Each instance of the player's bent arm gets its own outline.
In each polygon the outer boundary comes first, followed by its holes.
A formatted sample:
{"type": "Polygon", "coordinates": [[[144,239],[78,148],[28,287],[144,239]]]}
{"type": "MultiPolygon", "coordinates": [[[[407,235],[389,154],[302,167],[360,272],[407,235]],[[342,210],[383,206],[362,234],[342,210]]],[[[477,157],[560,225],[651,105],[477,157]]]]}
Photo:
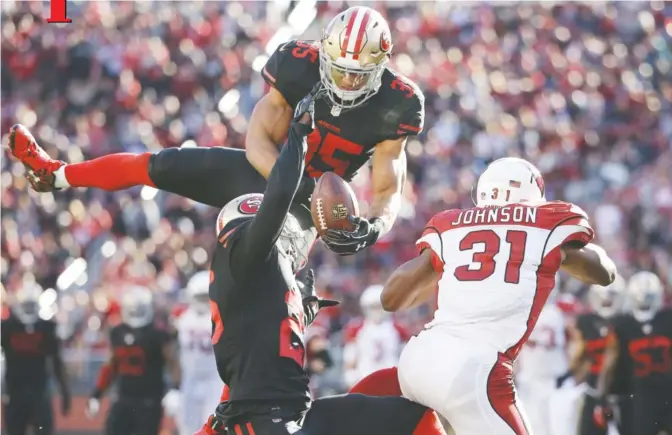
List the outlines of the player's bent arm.
{"type": "Polygon", "coordinates": [[[620,352],[618,341],[614,336],[608,342],[604,352],[602,369],[597,382],[597,391],[599,397],[604,397],[609,393],[615,374],[620,352]]]}
{"type": "Polygon", "coordinates": [[[274,88],[270,88],[269,92],[257,102],[251,116],[245,141],[247,159],[261,175],[268,179],[272,169],[280,154],[278,147],[283,141],[286,136],[293,114],[293,110],[279,91],[274,88]]]}
{"type": "MultiPolygon", "coordinates": [[[[289,130],[287,142],[271,172],[260,208],[247,229],[242,239],[236,246],[236,253],[232,258],[236,263],[235,270],[244,270],[253,264],[266,259],[270,253],[282,230],[286,218],[302,177],[305,168],[306,138],[301,136],[293,125],[289,130]]],[[[307,124],[311,120],[307,113],[301,123],[307,124]]]]}
{"type": "Polygon", "coordinates": [[[583,366],[586,360],[585,344],[581,331],[574,325],[569,325],[567,329],[569,337],[570,357],[569,358],[569,369],[574,376],[577,377],[581,374],[583,366]]]}
{"type": "Polygon", "coordinates": [[[610,284],[615,280],[616,274],[616,267],[603,248],[591,243],[581,247],[576,247],[569,244],[562,247],[564,257],[561,268],[575,278],[585,283],[606,286],[610,284]]]}
{"type": "Polygon", "coordinates": [[[383,224],[381,236],[391,229],[401,207],[402,193],[406,176],[407,166],[405,150],[406,137],[396,139],[386,140],[376,145],[372,160],[372,178],[373,198],[369,213],[369,218],[380,218],[383,224]]]}
{"type": "Polygon", "coordinates": [[[382,306],[387,311],[392,312],[417,306],[431,299],[438,284],[439,276],[432,264],[432,251],[426,248],[419,256],[405,263],[395,270],[385,284],[381,299],[382,306]]]}
{"type": "Polygon", "coordinates": [[[104,395],[107,390],[112,384],[116,376],[117,361],[113,353],[107,362],[101,366],[96,383],[96,385],[91,395],[92,398],[96,399],[100,399],[104,395]]]}

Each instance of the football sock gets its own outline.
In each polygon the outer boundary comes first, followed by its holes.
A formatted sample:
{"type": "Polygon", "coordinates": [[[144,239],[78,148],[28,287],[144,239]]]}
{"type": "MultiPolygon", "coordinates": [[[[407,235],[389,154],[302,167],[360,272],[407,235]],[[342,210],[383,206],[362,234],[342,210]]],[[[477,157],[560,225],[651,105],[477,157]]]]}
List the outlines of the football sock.
{"type": "MultiPolygon", "coordinates": [[[[398,379],[396,366],[379,370],[370,374],[364,378],[349,390],[349,393],[356,393],[365,394],[371,396],[403,396],[398,379]]],[[[413,435],[447,435],[436,413],[432,410],[428,409],[416,426],[413,435]]]]}
{"type": "Polygon", "coordinates": [[[56,188],[73,187],[91,187],[111,191],[120,190],[139,185],[155,186],[149,175],[149,161],[151,153],[134,154],[130,153],[115,153],[84,162],[64,165],[56,171],[54,184],[56,188]]]}

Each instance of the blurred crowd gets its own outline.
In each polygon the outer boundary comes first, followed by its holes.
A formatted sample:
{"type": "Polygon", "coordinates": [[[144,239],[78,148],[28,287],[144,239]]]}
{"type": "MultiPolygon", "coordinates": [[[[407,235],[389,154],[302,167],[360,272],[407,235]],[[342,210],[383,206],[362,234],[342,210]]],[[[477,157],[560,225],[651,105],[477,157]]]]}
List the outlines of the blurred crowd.
{"type": "MultiPolygon", "coordinates": [[[[383,282],[392,269],[415,254],[414,242],[428,219],[442,209],[469,206],[475,178],[489,161],[504,156],[521,156],[534,162],[544,174],[549,198],[575,202],[590,214],[599,239],[626,277],[640,268],[656,271],[670,290],[672,271],[672,4],[663,2],[474,4],[410,2],[375,2],[374,7],[390,20],[394,47],[391,67],[415,80],[426,95],[426,130],[407,144],[409,174],[402,213],[392,232],[367,251],[343,259],[318,246],[312,261],[320,288],[346,302],[328,317],[324,328],[337,333],[348,320],[359,315],[357,299],[366,286],[383,282]]],[[[283,27],[296,2],[67,2],[72,24],[46,24],[47,5],[37,2],[2,2],[2,119],[3,147],[10,125],[19,122],[29,127],[51,155],[72,163],[114,152],[144,152],[179,146],[224,146],[241,148],[253,105],[266,90],[260,71],[275,33],[283,27]]],[[[6,155],[2,160],[2,283],[9,294],[29,278],[61,292],[57,316],[67,327],[64,334],[72,348],[98,344],[101,320],[114,311],[114,298],[131,282],[154,289],[158,303],[168,311],[182,301],[182,288],[194,272],[208,267],[217,210],[145,187],[118,192],[76,189],[37,195],[29,189],[21,166],[6,155]]],[[[317,2],[315,19],[304,33],[293,37],[318,38],[322,27],[349,2],[317,2]]],[[[367,168],[352,182],[365,211],[369,197],[367,168]]],[[[419,328],[429,313],[429,309],[400,319],[410,329],[419,328]]],[[[561,290],[581,296],[584,290],[576,282],[562,279],[561,290]]]]}

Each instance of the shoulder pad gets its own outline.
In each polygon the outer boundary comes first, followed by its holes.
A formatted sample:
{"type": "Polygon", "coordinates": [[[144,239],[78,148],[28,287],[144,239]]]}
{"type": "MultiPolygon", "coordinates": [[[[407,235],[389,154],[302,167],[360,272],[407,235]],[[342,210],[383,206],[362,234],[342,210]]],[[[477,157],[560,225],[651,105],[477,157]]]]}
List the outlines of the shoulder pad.
{"type": "Polygon", "coordinates": [[[320,79],[319,68],[319,54],[317,41],[305,41],[293,40],[279,46],[271,56],[262,70],[262,76],[267,83],[279,91],[291,107],[295,108],[299,101],[306,96],[320,79]]]}
{"type": "Polygon", "coordinates": [[[578,206],[574,204],[562,201],[550,201],[539,205],[539,208],[546,211],[557,214],[565,214],[568,216],[572,216],[582,217],[587,219],[588,217],[584,210],[578,206]]]}
{"type": "Polygon", "coordinates": [[[579,207],[571,203],[560,201],[553,201],[542,204],[538,207],[542,215],[540,226],[551,229],[561,226],[574,226],[584,228],[592,241],[594,232],[588,220],[587,214],[579,207]]]}
{"type": "Polygon", "coordinates": [[[438,213],[431,218],[425,227],[425,231],[428,229],[433,229],[440,234],[452,228],[452,223],[455,221],[461,210],[457,209],[450,209],[438,213]]]}

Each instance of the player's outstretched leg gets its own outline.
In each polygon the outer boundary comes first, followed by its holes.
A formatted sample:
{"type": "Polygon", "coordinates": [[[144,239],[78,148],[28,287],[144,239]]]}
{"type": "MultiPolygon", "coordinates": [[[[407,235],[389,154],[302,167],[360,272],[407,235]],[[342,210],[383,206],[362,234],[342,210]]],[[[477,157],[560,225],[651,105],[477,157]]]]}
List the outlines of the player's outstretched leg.
{"type": "Polygon", "coordinates": [[[41,192],[70,187],[91,187],[111,191],[119,190],[139,185],[146,185],[183,196],[214,207],[222,207],[234,198],[247,193],[263,193],[267,182],[248,161],[243,150],[228,148],[169,148],[154,154],[117,153],[78,163],[70,164],[52,159],[39,145],[25,126],[15,124],[10,131],[9,142],[12,154],[24,164],[28,171],[27,177],[35,190],[41,192]]]}
{"type": "MultiPolygon", "coordinates": [[[[382,369],[372,373],[361,380],[350,389],[349,393],[356,393],[365,394],[371,396],[402,396],[401,388],[398,380],[397,367],[389,367],[391,368],[382,369]]],[[[432,409],[427,409],[422,417],[417,424],[415,429],[414,434],[419,435],[445,435],[445,432],[437,414],[432,409]]]]}
{"type": "Polygon", "coordinates": [[[154,185],[148,173],[150,153],[138,154],[126,153],[112,154],[88,161],[68,165],[64,162],[52,159],[40,146],[28,129],[24,126],[17,124],[10,129],[9,144],[12,154],[23,163],[28,171],[27,177],[34,189],[39,192],[50,191],[67,187],[92,187],[111,191],[123,189],[137,185],[154,185]]]}

